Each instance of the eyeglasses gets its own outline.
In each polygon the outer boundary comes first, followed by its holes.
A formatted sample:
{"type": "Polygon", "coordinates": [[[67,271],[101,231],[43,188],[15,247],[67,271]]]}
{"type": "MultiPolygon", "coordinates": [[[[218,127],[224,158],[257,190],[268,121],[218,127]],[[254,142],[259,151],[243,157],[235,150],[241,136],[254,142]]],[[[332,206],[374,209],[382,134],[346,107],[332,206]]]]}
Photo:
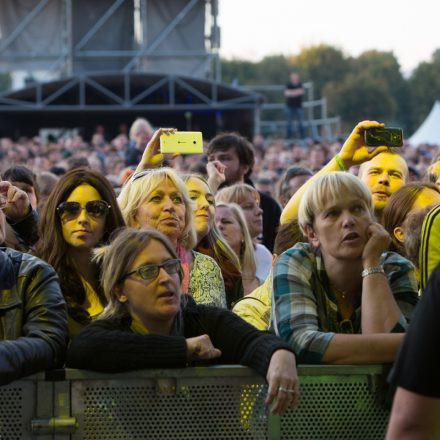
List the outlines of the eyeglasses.
{"type": "Polygon", "coordinates": [[[82,210],[85,209],[87,213],[90,217],[97,218],[101,218],[105,217],[108,213],[111,205],[104,201],[97,200],[87,202],[84,208],[83,208],[79,202],[63,202],[57,207],[57,211],[62,220],[72,220],[78,217],[82,210]]]}
{"type": "Polygon", "coordinates": [[[126,278],[136,273],[142,280],[149,281],[156,279],[159,274],[161,268],[163,268],[167,273],[171,275],[180,272],[181,268],[180,260],[176,259],[171,259],[166,261],[161,264],[148,264],[140,267],[124,275],[121,279],[122,282],[126,278]]]}

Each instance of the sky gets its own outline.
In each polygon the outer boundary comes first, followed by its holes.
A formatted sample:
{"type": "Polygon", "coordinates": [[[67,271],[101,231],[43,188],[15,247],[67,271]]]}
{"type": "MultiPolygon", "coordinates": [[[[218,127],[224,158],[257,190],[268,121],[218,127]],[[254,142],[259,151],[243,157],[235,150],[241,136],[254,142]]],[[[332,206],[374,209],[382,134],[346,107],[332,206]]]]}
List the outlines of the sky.
{"type": "Polygon", "coordinates": [[[340,48],[346,55],[357,56],[367,50],[373,49],[394,52],[405,75],[409,75],[419,62],[430,60],[433,52],[440,47],[440,33],[439,28],[440,2],[436,0],[369,0],[365,2],[357,0],[304,0],[300,1],[288,0],[219,0],[219,23],[221,30],[221,56],[228,59],[236,58],[257,61],[267,55],[280,54],[286,55],[299,53],[302,48],[323,43],[340,48]]]}

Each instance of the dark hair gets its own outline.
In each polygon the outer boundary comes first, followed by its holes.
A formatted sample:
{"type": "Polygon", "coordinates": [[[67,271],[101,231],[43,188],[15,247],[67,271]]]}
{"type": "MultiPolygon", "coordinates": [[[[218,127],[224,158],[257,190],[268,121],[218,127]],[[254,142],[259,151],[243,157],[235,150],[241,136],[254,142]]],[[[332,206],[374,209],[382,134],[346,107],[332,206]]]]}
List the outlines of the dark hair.
{"type": "MultiPolygon", "coordinates": [[[[88,313],[82,308],[86,295],[83,285],[75,268],[74,262],[70,259],[67,252],[68,246],[63,237],[61,223],[56,209],[60,203],[66,200],[75,188],[82,184],[88,184],[96,189],[104,200],[111,205],[106,221],[102,243],[106,242],[114,230],[125,225],[122,215],[118,206],[113,188],[104,176],[95,171],[84,169],[76,169],[67,173],[60,178],[53,189],[44,206],[39,221],[39,240],[36,245],[36,254],[53,266],[59,275],[61,288],[67,303],[70,315],[79,322],[86,323],[91,319],[88,313]]],[[[97,293],[101,303],[105,305],[105,296],[100,288],[97,293]]],[[[100,278],[97,264],[90,262],[95,265],[96,279],[100,278]]]]}
{"type": "Polygon", "coordinates": [[[23,183],[30,186],[34,188],[35,193],[38,204],[39,198],[39,188],[36,180],[36,176],[30,169],[25,166],[21,165],[14,165],[7,169],[3,174],[3,179],[12,183],[18,182],[23,183]]]}
{"type": "Polygon", "coordinates": [[[275,237],[273,253],[279,256],[288,249],[289,249],[299,242],[308,242],[301,232],[297,219],[294,219],[289,222],[285,224],[280,224],[276,237],[275,237]]]}
{"type": "Polygon", "coordinates": [[[276,189],[276,196],[278,200],[282,196],[286,196],[291,197],[289,183],[292,178],[299,176],[313,176],[313,171],[306,167],[296,166],[291,166],[284,171],[279,180],[276,189]]]}
{"type": "Polygon", "coordinates": [[[430,189],[440,194],[439,188],[434,184],[427,182],[412,182],[407,184],[406,184],[393,193],[385,207],[383,213],[382,221],[383,225],[390,235],[392,239],[393,249],[403,254],[404,252],[404,247],[399,241],[395,239],[394,232],[394,228],[402,226],[408,214],[411,210],[416,199],[424,189],[430,189]]]}
{"type": "Polygon", "coordinates": [[[248,165],[249,169],[244,178],[250,177],[254,164],[254,150],[252,144],[245,138],[236,133],[221,133],[213,138],[209,143],[207,149],[207,154],[208,158],[212,154],[219,151],[225,151],[233,149],[237,155],[240,163],[240,165],[248,165]]]}

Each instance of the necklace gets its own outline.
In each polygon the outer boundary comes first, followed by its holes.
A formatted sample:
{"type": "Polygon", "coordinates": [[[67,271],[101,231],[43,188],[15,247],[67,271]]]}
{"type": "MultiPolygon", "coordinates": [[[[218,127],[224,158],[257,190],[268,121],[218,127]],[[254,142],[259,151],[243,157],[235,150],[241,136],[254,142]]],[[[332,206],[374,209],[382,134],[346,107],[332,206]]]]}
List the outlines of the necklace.
{"type": "Polygon", "coordinates": [[[335,286],[332,283],[331,286],[334,292],[335,293],[340,296],[345,300],[347,296],[347,294],[346,292],[339,289],[335,286]]]}

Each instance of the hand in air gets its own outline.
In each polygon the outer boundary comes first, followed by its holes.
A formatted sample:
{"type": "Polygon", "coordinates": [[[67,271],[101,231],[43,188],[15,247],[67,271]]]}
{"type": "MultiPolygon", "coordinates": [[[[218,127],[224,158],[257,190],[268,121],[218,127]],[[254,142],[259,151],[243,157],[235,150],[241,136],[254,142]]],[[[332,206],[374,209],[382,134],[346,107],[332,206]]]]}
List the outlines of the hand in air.
{"type": "Polygon", "coordinates": [[[349,136],[343,145],[339,153],[339,157],[344,161],[345,165],[349,168],[354,165],[358,165],[370,160],[380,153],[388,150],[387,146],[371,147],[366,147],[364,140],[364,131],[369,128],[377,128],[382,127],[385,125],[376,121],[370,121],[366,120],[358,123],[349,136]]]}
{"type": "Polygon", "coordinates": [[[173,133],[177,131],[175,128],[160,128],[155,131],[152,137],[148,143],[145,149],[140,163],[137,169],[137,172],[146,169],[156,168],[162,165],[165,160],[170,160],[177,155],[169,154],[162,154],[160,151],[160,135],[165,134],[173,133]]]}
{"type": "Polygon", "coordinates": [[[28,196],[26,192],[14,186],[8,181],[0,181],[0,200],[1,208],[5,214],[7,218],[15,222],[22,219],[28,215],[32,208],[31,208],[28,196]]]}

